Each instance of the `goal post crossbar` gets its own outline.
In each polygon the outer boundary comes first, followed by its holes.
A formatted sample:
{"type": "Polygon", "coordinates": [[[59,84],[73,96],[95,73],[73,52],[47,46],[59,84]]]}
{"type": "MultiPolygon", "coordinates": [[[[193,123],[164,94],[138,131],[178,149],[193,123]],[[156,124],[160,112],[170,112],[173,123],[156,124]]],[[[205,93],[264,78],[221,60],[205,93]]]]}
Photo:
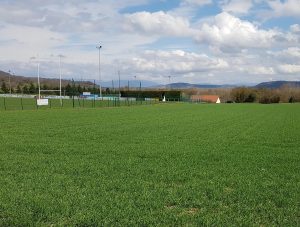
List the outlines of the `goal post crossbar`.
{"type": "Polygon", "coordinates": [[[62,91],[60,90],[39,90],[42,92],[53,92],[56,91],[54,92],[62,91]]]}

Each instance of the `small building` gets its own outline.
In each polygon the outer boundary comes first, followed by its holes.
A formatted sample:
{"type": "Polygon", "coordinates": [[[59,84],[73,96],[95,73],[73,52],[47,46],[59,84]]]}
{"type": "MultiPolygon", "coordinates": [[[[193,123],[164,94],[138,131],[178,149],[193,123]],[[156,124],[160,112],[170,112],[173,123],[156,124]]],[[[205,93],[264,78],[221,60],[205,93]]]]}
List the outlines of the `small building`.
{"type": "Polygon", "coordinates": [[[216,95],[192,95],[190,98],[191,101],[194,102],[198,102],[213,103],[217,103],[217,104],[221,103],[220,97],[216,95]]]}

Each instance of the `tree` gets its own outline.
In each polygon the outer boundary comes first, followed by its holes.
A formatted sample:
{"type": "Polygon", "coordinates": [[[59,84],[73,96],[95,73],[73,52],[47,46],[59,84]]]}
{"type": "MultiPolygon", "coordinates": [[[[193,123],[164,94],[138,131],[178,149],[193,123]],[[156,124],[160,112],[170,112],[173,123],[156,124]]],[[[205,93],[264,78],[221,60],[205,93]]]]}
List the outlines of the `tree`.
{"type": "Polygon", "coordinates": [[[83,93],[83,88],[79,85],[81,84],[78,84],[77,89],[78,93],[81,94],[83,93]]]}
{"type": "Polygon", "coordinates": [[[72,88],[70,84],[67,84],[65,88],[65,91],[67,96],[71,96],[72,94],[72,88]]]}
{"type": "Polygon", "coordinates": [[[16,92],[17,94],[21,94],[22,93],[22,89],[19,83],[17,86],[16,92]]]}
{"type": "Polygon", "coordinates": [[[30,93],[29,90],[28,85],[24,85],[23,88],[23,93],[25,94],[29,94],[30,93]]]}
{"type": "Polygon", "coordinates": [[[280,101],[280,96],[273,91],[273,90],[268,89],[264,89],[260,91],[259,102],[260,103],[264,104],[279,103],[280,101]]]}
{"type": "Polygon", "coordinates": [[[5,82],[3,80],[1,87],[2,92],[4,93],[8,93],[9,91],[9,89],[7,87],[5,82]]]}
{"type": "Polygon", "coordinates": [[[32,83],[30,83],[29,90],[30,95],[31,94],[35,94],[36,92],[36,88],[34,84],[32,83]]]}
{"type": "Polygon", "coordinates": [[[255,90],[249,88],[243,87],[239,88],[234,88],[231,93],[232,98],[235,102],[239,103],[250,102],[255,102],[256,98],[255,90]]]}

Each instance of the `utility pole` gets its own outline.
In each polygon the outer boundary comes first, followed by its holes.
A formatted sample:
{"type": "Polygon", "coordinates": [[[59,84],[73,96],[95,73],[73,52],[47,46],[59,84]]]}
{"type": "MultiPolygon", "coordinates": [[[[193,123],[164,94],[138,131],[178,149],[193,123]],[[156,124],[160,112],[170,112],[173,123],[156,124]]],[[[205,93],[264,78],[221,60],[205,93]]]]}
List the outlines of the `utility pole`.
{"type": "Polygon", "coordinates": [[[59,55],[59,71],[60,83],[59,87],[60,93],[60,105],[62,106],[63,105],[62,102],[62,81],[61,83],[62,78],[61,63],[61,59],[62,55],[59,55]]]}
{"type": "Polygon", "coordinates": [[[135,82],[134,81],[136,87],[137,85],[137,76],[134,76],[135,82]]]}
{"type": "Polygon", "coordinates": [[[38,81],[38,90],[39,94],[38,95],[38,99],[41,99],[41,95],[40,80],[40,65],[39,58],[37,62],[37,67],[38,81]]]}
{"type": "Polygon", "coordinates": [[[102,89],[101,82],[102,84],[101,79],[101,50],[102,46],[100,45],[96,47],[99,51],[99,73],[98,71],[99,75],[99,93],[101,100],[102,98],[102,89]]]}
{"type": "Polygon", "coordinates": [[[120,87],[121,89],[120,78],[120,70],[118,70],[118,74],[119,86],[119,97],[121,97],[121,92],[120,87]]]}
{"type": "Polygon", "coordinates": [[[8,71],[9,75],[9,85],[10,95],[12,93],[11,86],[11,71],[10,70],[8,71]]]}

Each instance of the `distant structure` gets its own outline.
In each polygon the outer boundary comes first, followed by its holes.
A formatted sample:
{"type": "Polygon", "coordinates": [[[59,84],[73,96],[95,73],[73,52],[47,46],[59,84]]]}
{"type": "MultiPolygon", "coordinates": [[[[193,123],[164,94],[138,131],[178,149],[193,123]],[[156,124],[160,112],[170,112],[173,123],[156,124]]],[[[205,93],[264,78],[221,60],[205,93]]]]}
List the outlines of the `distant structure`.
{"type": "Polygon", "coordinates": [[[190,98],[191,101],[194,102],[200,102],[211,103],[215,103],[220,104],[221,102],[220,97],[216,95],[192,95],[190,98]]]}

